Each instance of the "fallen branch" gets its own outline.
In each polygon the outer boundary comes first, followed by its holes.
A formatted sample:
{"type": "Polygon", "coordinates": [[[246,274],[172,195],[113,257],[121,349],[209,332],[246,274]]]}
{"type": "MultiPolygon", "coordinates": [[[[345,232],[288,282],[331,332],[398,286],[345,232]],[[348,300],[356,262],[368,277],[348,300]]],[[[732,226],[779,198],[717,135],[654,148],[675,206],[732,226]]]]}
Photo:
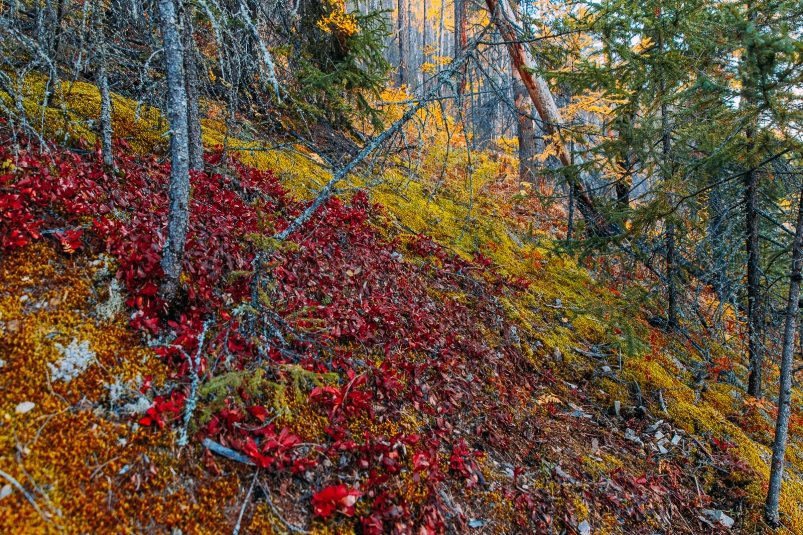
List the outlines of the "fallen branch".
{"type": "Polygon", "coordinates": [[[245,464],[255,466],[255,463],[247,456],[222,445],[208,438],[203,441],[202,445],[217,454],[228,459],[245,464]]]}
{"type": "Polygon", "coordinates": [[[258,467],[242,506],[240,510],[237,522],[233,531],[233,535],[238,535],[240,529],[243,516],[253,490],[254,486],[257,481],[259,471],[258,467]]]}
{"type": "Polygon", "coordinates": [[[51,521],[42,511],[38,506],[33,498],[14,477],[1,470],[0,471],[0,475],[9,482],[9,483],[20,491],[41,517],[45,521],[58,528],[61,530],[60,526],[51,521]]]}
{"type": "Polygon", "coordinates": [[[182,350],[182,352],[189,361],[191,378],[191,388],[190,395],[186,403],[184,422],[177,444],[182,447],[187,444],[188,436],[188,427],[197,402],[197,391],[199,383],[199,373],[201,361],[201,357],[204,341],[209,324],[208,320],[204,325],[198,341],[198,347],[194,359],[188,356],[182,350]]]}
{"type": "Polygon", "coordinates": [[[278,510],[275,506],[272,500],[270,491],[267,485],[263,485],[261,481],[257,479],[257,483],[260,487],[264,494],[266,498],[267,502],[271,508],[273,513],[287,528],[294,532],[299,533],[306,534],[308,532],[301,528],[290,523],[282,517],[278,510]]]}
{"type": "Polygon", "coordinates": [[[430,102],[444,84],[449,82],[451,75],[459,70],[471,55],[467,52],[453,61],[449,68],[439,73],[437,77],[438,81],[417,104],[406,111],[404,115],[379,135],[356,156],[344,166],[336,170],[332,178],[323,188],[310,206],[285,229],[273,237],[278,240],[284,241],[298,228],[313,216],[321,205],[333,195],[336,184],[344,179],[358,165],[386,141],[395,134],[422,108],[430,102]]]}

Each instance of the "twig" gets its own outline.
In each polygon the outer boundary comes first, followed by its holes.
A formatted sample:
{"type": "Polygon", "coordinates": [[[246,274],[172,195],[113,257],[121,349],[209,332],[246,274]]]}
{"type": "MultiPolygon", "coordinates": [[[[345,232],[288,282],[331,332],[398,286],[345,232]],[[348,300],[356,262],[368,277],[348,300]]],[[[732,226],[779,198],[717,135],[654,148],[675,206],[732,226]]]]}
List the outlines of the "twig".
{"type": "Polygon", "coordinates": [[[259,473],[259,468],[257,468],[253,479],[240,511],[237,522],[233,531],[233,535],[238,535],[240,529],[243,516],[251,495],[259,473]]]}
{"type": "Polygon", "coordinates": [[[198,373],[200,368],[202,351],[205,337],[210,321],[204,323],[203,329],[198,340],[198,347],[194,359],[188,358],[190,366],[191,380],[191,389],[189,398],[187,399],[185,411],[184,424],[177,442],[178,446],[182,447],[187,444],[188,436],[188,427],[197,402],[196,396],[199,383],[199,377],[198,373]]]}
{"type": "Polygon", "coordinates": [[[21,492],[37,512],[41,516],[43,520],[59,528],[60,530],[60,527],[49,519],[42,511],[38,506],[33,498],[15,478],[1,470],[0,471],[0,475],[21,492]]]}
{"type": "Polygon", "coordinates": [[[257,483],[265,495],[267,502],[271,508],[274,514],[287,528],[294,532],[299,533],[306,534],[308,532],[301,528],[290,523],[282,517],[278,510],[275,506],[272,500],[270,491],[267,485],[263,485],[261,481],[257,479],[257,483]]]}
{"type": "Polygon", "coordinates": [[[668,416],[669,416],[669,414],[662,394],[662,390],[658,390],[658,397],[660,406],[663,412],[668,416]]]}
{"type": "Polygon", "coordinates": [[[205,447],[218,454],[231,460],[249,465],[256,465],[249,457],[229,448],[225,447],[206,437],[202,444],[205,447]]]}

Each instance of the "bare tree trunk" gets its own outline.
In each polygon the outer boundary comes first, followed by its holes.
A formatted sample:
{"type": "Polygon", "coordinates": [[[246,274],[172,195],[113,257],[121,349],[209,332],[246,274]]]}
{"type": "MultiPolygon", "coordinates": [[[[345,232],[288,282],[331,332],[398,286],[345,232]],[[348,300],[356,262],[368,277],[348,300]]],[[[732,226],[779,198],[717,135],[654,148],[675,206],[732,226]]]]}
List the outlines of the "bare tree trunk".
{"type": "MultiPolygon", "coordinates": [[[[518,72],[543,123],[548,134],[559,134],[559,126],[562,121],[555,101],[544,79],[533,74],[532,68],[535,64],[529,51],[520,41],[516,26],[518,18],[506,0],[486,0],[487,7],[503,39],[507,44],[507,48],[514,66],[518,72]]],[[[599,211],[591,197],[585,189],[580,178],[570,171],[565,174],[568,183],[574,185],[574,191],[578,209],[582,214],[589,227],[591,233],[601,236],[612,236],[618,233],[617,229],[607,221],[606,217],[599,211]]],[[[562,141],[558,145],[558,158],[564,166],[572,165],[571,154],[562,141]]]]}
{"type": "Polygon", "coordinates": [[[407,21],[408,13],[408,0],[398,0],[397,11],[397,34],[399,50],[398,83],[400,87],[409,83],[409,52],[408,25],[407,21]]]}
{"type": "Polygon", "coordinates": [[[178,290],[183,263],[184,252],[189,215],[189,157],[186,84],[183,69],[184,60],[175,7],[173,0],[158,0],[159,16],[166,63],[168,94],[168,112],[171,134],[171,176],[169,190],[169,207],[167,237],[164,248],[161,266],[165,276],[160,289],[161,297],[168,303],[172,302],[178,290]]]}
{"type": "Polygon", "coordinates": [[[114,167],[112,140],[113,129],[112,124],[112,108],[108,80],[106,65],[105,47],[101,43],[100,56],[100,62],[98,70],[98,85],[101,102],[100,125],[102,145],[102,153],[104,166],[110,168],[114,167]]]}
{"type": "Polygon", "coordinates": [[[191,11],[191,6],[187,5],[184,9],[184,30],[183,34],[184,64],[186,87],[189,154],[189,164],[191,170],[202,170],[204,166],[202,133],[200,121],[198,80],[191,11]]]}
{"type": "MultiPolygon", "coordinates": [[[[459,57],[467,47],[467,0],[454,0],[455,37],[455,45],[454,58],[459,57]]],[[[467,65],[465,62],[462,67],[460,79],[458,81],[457,87],[458,95],[463,96],[466,91],[466,75],[467,65]]]]}
{"type": "Polygon", "coordinates": [[[774,528],[779,527],[780,523],[778,508],[783,476],[785,454],[788,438],[788,428],[791,411],[791,381],[797,316],[799,311],[800,287],[803,269],[803,189],[801,189],[795,236],[793,244],[792,267],[790,271],[790,281],[783,340],[781,363],[778,408],[768,493],[766,504],[766,515],[767,523],[774,528]]]}
{"type": "MultiPolygon", "coordinates": [[[[441,0],[440,13],[439,29],[438,40],[438,56],[445,56],[444,45],[444,28],[445,12],[445,8],[446,0],[441,0]]],[[[440,71],[440,65],[439,68],[440,71]]]]}
{"type": "Polygon", "coordinates": [[[428,9],[429,5],[427,0],[423,0],[423,10],[422,33],[422,63],[428,63],[430,54],[429,55],[427,48],[430,42],[429,29],[429,24],[427,14],[428,9]]]}
{"type": "Polygon", "coordinates": [[[519,173],[520,181],[535,184],[535,159],[537,155],[537,149],[535,141],[535,129],[527,90],[515,66],[512,70],[515,109],[517,116],[517,130],[519,145],[519,173]]]}
{"type": "Polygon", "coordinates": [[[427,46],[429,43],[429,22],[427,19],[427,9],[429,9],[429,5],[426,0],[424,0],[423,12],[424,14],[423,23],[422,21],[423,26],[421,38],[421,48],[424,52],[424,61],[426,61],[429,54],[427,54],[427,46]]]}
{"type": "Polygon", "coordinates": [[[94,7],[97,10],[95,24],[95,43],[98,48],[99,60],[97,79],[97,83],[101,102],[101,111],[99,120],[101,137],[103,164],[108,168],[114,168],[112,140],[113,131],[112,122],[112,107],[108,80],[105,36],[103,32],[104,23],[103,8],[99,3],[94,7]]]}

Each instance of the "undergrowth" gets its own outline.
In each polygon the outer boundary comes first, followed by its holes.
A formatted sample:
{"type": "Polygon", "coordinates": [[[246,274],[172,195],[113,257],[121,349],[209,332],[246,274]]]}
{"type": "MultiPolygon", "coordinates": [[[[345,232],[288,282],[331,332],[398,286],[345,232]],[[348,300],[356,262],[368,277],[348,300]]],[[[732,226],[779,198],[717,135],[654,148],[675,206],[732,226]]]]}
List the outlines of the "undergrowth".
{"type": "MultiPolygon", "coordinates": [[[[218,151],[207,154],[207,171],[194,174],[190,224],[179,313],[168,310],[157,296],[170,167],[153,157],[160,119],[115,96],[116,130],[132,134],[118,144],[116,173],[103,169],[90,130],[72,132],[76,152],[5,135],[0,152],[1,311],[3,472],[30,491],[28,497],[15,488],[1,502],[3,531],[26,525],[26,532],[149,532],[216,533],[229,530],[242,508],[249,532],[381,533],[492,532],[550,533],[593,526],[595,533],[707,533],[719,529],[703,510],[720,509],[738,518],[740,531],[760,530],[760,506],[768,462],[767,435],[773,407],[752,405],[725,381],[697,389],[693,377],[711,364],[685,342],[659,332],[644,320],[649,302],[621,298],[624,288],[602,282],[569,258],[553,254],[550,230],[534,230],[512,198],[521,194],[505,156],[484,157],[467,176],[465,143],[449,153],[429,151],[417,165],[395,160],[380,170],[381,182],[354,177],[348,194],[331,200],[284,245],[267,239],[300,213],[315,186],[328,180],[327,171],[300,147],[264,151],[242,145],[225,157],[218,151]],[[192,377],[189,357],[201,354],[199,407],[189,425],[193,440],[188,448],[178,449],[173,438],[182,426],[192,377]],[[73,341],[90,349],[95,359],[69,381],[51,378],[51,369],[73,341]],[[267,255],[266,280],[258,303],[251,302],[252,262],[257,251],[267,255]],[[113,277],[124,293],[127,317],[102,314],[97,310],[114,297],[113,277]],[[260,470],[220,457],[202,445],[205,440],[239,453],[260,470]],[[434,179],[410,180],[411,171],[421,170],[434,179]]],[[[791,531],[803,534],[797,442],[782,508],[791,531]]],[[[62,100],[75,121],[98,116],[95,88],[72,84],[62,100]]],[[[203,128],[208,147],[231,142],[211,120],[203,128]]],[[[66,139],[55,118],[52,137],[66,139]]],[[[711,343],[714,355],[728,353],[711,343]]]]}

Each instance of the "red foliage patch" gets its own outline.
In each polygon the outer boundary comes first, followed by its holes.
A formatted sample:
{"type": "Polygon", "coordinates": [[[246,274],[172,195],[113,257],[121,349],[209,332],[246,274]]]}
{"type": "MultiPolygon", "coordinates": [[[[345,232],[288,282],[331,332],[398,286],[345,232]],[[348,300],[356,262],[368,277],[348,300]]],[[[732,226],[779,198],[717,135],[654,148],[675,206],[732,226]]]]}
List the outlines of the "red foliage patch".
{"type": "MultiPolygon", "coordinates": [[[[247,409],[231,403],[214,415],[201,433],[242,452],[266,471],[303,473],[320,467],[320,457],[328,462],[325,487],[311,495],[313,514],[326,518],[337,512],[353,517],[358,498],[364,498],[366,512],[359,520],[364,534],[443,532],[451,506],[443,503],[443,485],[483,490],[487,487],[477,462],[484,449],[506,450],[520,433],[512,413],[534,384],[533,366],[522,356],[516,332],[497,297],[526,290],[529,283],[500,276],[488,258],[479,254],[469,262],[423,236],[415,237],[408,245],[384,239],[368,221],[381,210],[359,191],[349,203],[333,197],[289,238],[296,245],[265,250],[268,307],[261,308],[255,320],[244,321],[232,312],[238,304],[251,304],[249,272],[257,250],[252,235],[281,231],[308,205],[292,200],[272,173],[255,170],[215,153],[207,157],[209,172],[193,173],[180,317],[170,317],[158,295],[168,204],[169,166],[150,158],[135,158],[120,150],[116,157],[119,171],[113,175],[105,172],[97,152],[86,157],[61,149],[13,154],[1,143],[0,162],[11,161],[16,168],[0,178],[0,243],[5,250],[21,247],[33,240],[48,238],[67,255],[87,246],[113,255],[120,264],[116,276],[127,288],[132,328],[163,335],[171,342],[156,351],[169,364],[176,390],[156,398],[139,424],[163,427],[180,415],[189,391],[190,356],[197,353],[204,321],[210,326],[198,373],[205,378],[218,374],[221,355],[233,370],[253,370],[257,365],[269,367],[276,381],[287,376],[287,365],[298,365],[311,372],[340,373],[340,382],[314,387],[307,401],[328,421],[326,445],[304,447],[303,430],[274,427],[270,405],[261,400],[247,401],[247,409]],[[399,421],[407,410],[415,413],[426,433],[385,437],[366,432],[352,436],[349,425],[367,418],[382,424],[399,421]],[[359,473],[359,490],[339,481],[359,473]],[[418,487],[415,503],[408,499],[411,484],[418,487]]],[[[542,490],[526,491],[515,484],[504,489],[526,531],[551,532],[554,509],[542,490]]],[[[657,480],[634,481],[623,474],[612,481],[628,492],[628,521],[643,523],[641,502],[664,490],[657,480]]],[[[466,515],[449,515],[448,523],[465,530],[466,515]]],[[[206,464],[216,471],[216,464],[207,457],[206,464]]],[[[611,494],[609,504],[621,499],[611,494]]]]}

